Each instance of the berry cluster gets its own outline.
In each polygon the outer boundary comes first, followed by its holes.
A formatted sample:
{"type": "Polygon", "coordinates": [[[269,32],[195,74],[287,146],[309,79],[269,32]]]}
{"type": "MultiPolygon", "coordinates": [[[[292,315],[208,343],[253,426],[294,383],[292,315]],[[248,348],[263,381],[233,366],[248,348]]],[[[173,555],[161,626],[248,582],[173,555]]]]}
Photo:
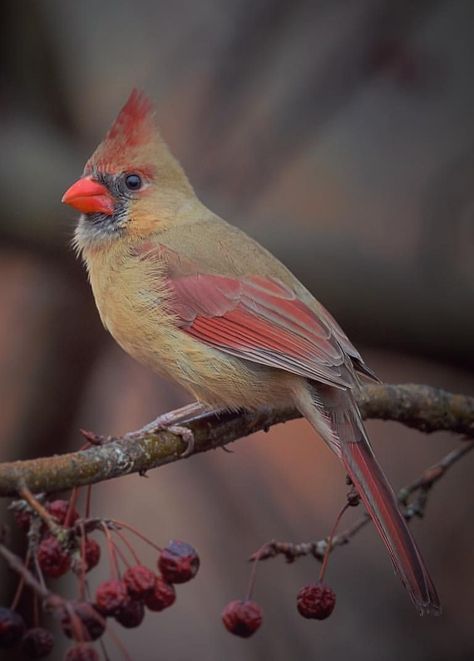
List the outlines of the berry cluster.
{"type": "Polygon", "coordinates": [[[159,612],[171,606],[176,600],[175,584],[185,583],[195,576],[199,568],[199,557],[192,546],[182,541],[171,541],[165,548],[160,548],[131,526],[122,522],[90,518],[87,503],[85,517],[81,518],[76,508],[78,492],[74,492],[70,500],[39,501],[28,492],[26,499],[12,504],[17,525],[28,535],[28,552],[23,562],[9,551],[5,557],[10,560],[10,566],[20,574],[19,586],[11,608],[0,608],[0,648],[12,649],[19,646],[26,657],[36,659],[46,658],[54,648],[54,637],[48,629],[39,626],[39,599],[45,609],[53,612],[59,620],[63,634],[74,642],[65,655],[66,661],[93,661],[100,658],[92,643],[100,638],[107,630],[109,620],[113,620],[126,628],[138,627],[143,621],[146,611],[159,612]],[[94,599],[86,598],[90,591],[86,575],[101,562],[102,548],[93,535],[103,534],[111,577],[97,585],[94,599]],[[66,599],[48,589],[45,583],[45,579],[56,579],[71,571],[75,574],[78,584],[78,596],[74,599],[66,599]],[[159,551],[156,572],[142,564],[129,537],[131,533],[159,551]],[[17,608],[26,584],[31,589],[35,605],[33,626],[28,629],[17,608]]]}
{"type": "MultiPolygon", "coordinates": [[[[301,552],[297,545],[289,543],[279,543],[271,542],[261,547],[251,558],[253,566],[246,600],[235,600],[228,603],[224,609],[221,616],[225,628],[234,635],[244,638],[252,636],[261,626],[263,617],[262,609],[257,603],[251,600],[256,578],[256,569],[259,561],[275,555],[275,545],[280,546],[280,552],[286,556],[288,562],[292,562],[301,552]]],[[[359,502],[359,496],[351,489],[347,496],[347,501],[338,514],[332,529],[325,543],[325,551],[318,556],[322,561],[318,582],[304,586],[297,594],[297,611],[303,618],[322,620],[328,618],[333,612],[336,602],[336,595],[333,589],[323,582],[337,528],[343,515],[348,508],[357,506],[359,502]]]]}
{"type": "MultiPolygon", "coordinates": [[[[244,638],[249,638],[261,627],[263,616],[262,608],[255,602],[247,599],[245,600],[235,600],[228,603],[222,613],[222,620],[226,629],[235,635],[244,638]]],[[[323,620],[330,616],[335,607],[336,597],[334,590],[325,584],[320,582],[304,586],[297,594],[297,611],[305,618],[323,620]]]]}
{"type": "Polygon", "coordinates": [[[0,649],[5,648],[12,648],[21,643],[21,649],[25,656],[34,659],[38,659],[46,657],[53,650],[54,640],[52,634],[46,629],[39,627],[34,627],[27,630],[25,623],[20,614],[13,610],[8,608],[0,607],[0,649]]]}
{"type": "MultiPolygon", "coordinates": [[[[74,642],[65,655],[65,661],[95,661],[101,658],[92,644],[106,633],[110,619],[127,629],[140,626],[147,611],[159,612],[173,605],[176,599],[175,585],[192,580],[199,570],[200,560],[194,548],[184,541],[172,541],[163,549],[127,523],[90,517],[91,486],[87,489],[85,515],[81,518],[76,508],[79,490],[74,488],[69,501],[36,499],[26,488],[21,493],[23,499],[11,504],[17,524],[28,536],[28,549],[24,562],[9,551],[0,540],[0,553],[21,578],[11,608],[0,608],[0,649],[20,647],[24,656],[34,659],[46,658],[54,648],[53,634],[39,623],[39,605],[58,616],[63,634],[74,642]],[[66,599],[46,587],[45,579],[56,579],[71,571],[78,580],[78,595],[73,599],[66,599]],[[102,534],[111,577],[97,585],[93,600],[86,575],[101,562],[103,546],[96,539],[97,534],[102,534]],[[130,534],[159,551],[155,571],[141,562],[130,539],[130,534]],[[33,623],[29,629],[17,609],[26,585],[33,594],[33,623]]],[[[269,542],[252,556],[253,564],[247,596],[244,600],[232,600],[222,611],[222,621],[228,632],[243,638],[249,638],[260,628],[263,618],[262,608],[252,599],[258,562],[280,551],[291,561],[301,554],[299,546],[288,543],[269,542]]],[[[304,586],[297,594],[297,610],[303,618],[322,620],[330,616],[334,609],[336,600],[335,592],[323,582],[336,529],[344,512],[358,503],[358,497],[353,497],[351,490],[346,503],[339,513],[332,530],[319,557],[322,561],[318,582],[304,586]]]]}

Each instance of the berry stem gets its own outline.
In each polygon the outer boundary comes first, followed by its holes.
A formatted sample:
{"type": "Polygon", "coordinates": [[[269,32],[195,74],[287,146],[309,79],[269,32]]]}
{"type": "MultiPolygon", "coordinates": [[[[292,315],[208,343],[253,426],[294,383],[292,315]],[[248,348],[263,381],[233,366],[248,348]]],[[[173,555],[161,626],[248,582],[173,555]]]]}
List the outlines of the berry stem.
{"type": "MultiPolygon", "coordinates": [[[[22,594],[25,584],[25,576],[21,573],[18,584],[11,606],[10,605],[11,610],[16,610],[22,594]]],[[[28,549],[24,562],[24,566],[27,571],[30,562],[31,556],[31,551],[32,550],[28,549]]]]}
{"type": "Polygon", "coordinates": [[[88,519],[90,518],[91,507],[92,491],[92,486],[94,485],[89,485],[87,486],[86,495],[85,518],[88,519]]]}
{"type": "Polygon", "coordinates": [[[80,590],[80,597],[82,601],[85,600],[85,595],[86,587],[85,583],[86,567],[85,547],[86,543],[86,538],[84,522],[82,520],[79,524],[80,532],[80,545],[81,563],[79,580],[80,590]]]}
{"type": "Polygon", "coordinates": [[[128,652],[124,644],[114,629],[109,625],[107,628],[107,632],[113,642],[122,654],[126,661],[133,661],[128,652]]]}
{"type": "Polygon", "coordinates": [[[46,524],[51,532],[56,536],[60,528],[54,520],[44,506],[38,501],[27,487],[24,486],[19,489],[19,494],[30,506],[40,517],[46,524]]]}
{"type": "Polygon", "coordinates": [[[113,532],[117,535],[127,548],[132,556],[136,564],[139,565],[141,564],[140,558],[138,556],[133,546],[126,537],[120,530],[114,528],[113,532]]]}
{"type": "Polygon", "coordinates": [[[110,531],[106,524],[102,522],[101,526],[106,538],[107,544],[107,548],[110,560],[111,571],[114,579],[119,580],[119,570],[117,556],[116,548],[111,537],[110,531]]]}
{"type": "Polygon", "coordinates": [[[64,522],[64,527],[68,528],[71,524],[72,515],[76,508],[78,498],[80,490],[79,487],[74,487],[70,496],[69,503],[64,522]]]}
{"type": "Polygon", "coordinates": [[[110,543],[112,543],[114,550],[118,555],[125,566],[126,568],[130,568],[130,563],[127,559],[125,555],[118,545],[113,541],[110,543]]]}
{"type": "Polygon", "coordinates": [[[10,608],[10,609],[14,611],[16,610],[22,594],[24,588],[25,580],[23,575],[21,575],[18,582],[17,588],[14,595],[10,608]]]}
{"type": "Polygon", "coordinates": [[[351,507],[351,502],[347,501],[341,509],[338,514],[335,521],[327,540],[327,545],[325,550],[323,559],[320,570],[319,578],[319,582],[322,582],[326,571],[334,537],[338,526],[343,515],[348,508],[351,507]]]}
{"type": "Polygon", "coordinates": [[[128,530],[134,534],[152,547],[156,550],[161,553],[163,549],[157,545],[144,535],[132,526],[124,522],[115,520],[111,520],[111,523],[115,524],[120,528],[124,528],[128,530]]]}
{"type": "Polygon", "coordinates": [[[253,563],[246,597],[246,601],[250,601],[255,586],[256,578],[257,565],[260,559],[260,557],[267,545],[265,544],[254,554],[253,558],[253,563]]]}
{"type": "Polygon", "coordinates": [[[71,623],[71,627],[73,634],[73,639],[77,642],[85,642],[84,637],[84,631],[82,623],[73,606],[71,602],[66,601],[64,605],[69,617],[71,623]]]}
{"type": "Polygon", "coordinates": [[[35,553],[34,558],[34,566],[35,572],[43,590],[47,592],[46,584],[45,582],[43,573],[39,564],[38,557],[37,553],[35,553]]]}
{"type": "Polygon", "coordinates": [[[104,661],[111,661],[111,659],[109,655],[104,641],[103,638],[100,638],[99,641],[100,647],[104,657],[104,661]]]}

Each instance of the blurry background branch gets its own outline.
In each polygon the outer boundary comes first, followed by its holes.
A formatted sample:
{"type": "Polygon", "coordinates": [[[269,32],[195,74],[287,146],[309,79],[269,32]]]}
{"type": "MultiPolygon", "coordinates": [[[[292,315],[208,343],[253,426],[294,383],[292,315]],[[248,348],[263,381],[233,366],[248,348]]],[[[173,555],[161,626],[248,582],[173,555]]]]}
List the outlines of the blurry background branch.
{"type": "MultiPolygon", "coordinates": [[[[160,421],[158,417],[155,425],[151,424],[140,430],[118,438],[109,437],[105,438],[89,433],[84,434],[95,443],[91,448],[73,453],[24,461],[11,462],[0,465],[0,496],[16,495],[24,485],[33,492],[53,492],[98,482],[136,472],[143,473],[153,468],[182,459],[187,448],[186,442],[178,435],[167,431],[159,431],[160,421]]],[[[426,432],[449,430],[468,436],[474,436],[474,398],[458,394],[453,394],[433,387],[411,385],[370,385],[362,389],[358,396],[358,401],[364,417],[398,421],[426,432]]],[[[179,422],[191,430],[194,438],[194,454],[224,446],[233,441],[277,424],[299,417],[299,413],[293,409],[274,411],[209,413],[189,414],[194,409],[192,405],[182,409],[183,413],[179,422]]]]}

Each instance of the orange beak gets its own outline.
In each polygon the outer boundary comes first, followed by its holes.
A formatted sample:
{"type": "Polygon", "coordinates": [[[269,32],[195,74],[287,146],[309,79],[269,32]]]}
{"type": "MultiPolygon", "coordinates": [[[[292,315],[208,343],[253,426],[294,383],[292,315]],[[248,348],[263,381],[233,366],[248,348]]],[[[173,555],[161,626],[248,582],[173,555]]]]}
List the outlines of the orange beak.
{"type": "Polygon", "coordinates": [[[84,213],[102,213],[108,215],[113,215],[114,209],[114,201],[112,195],[104,185],[87,177],[83,177],[74,183],[64,194],[61,201],[84,213]]]}

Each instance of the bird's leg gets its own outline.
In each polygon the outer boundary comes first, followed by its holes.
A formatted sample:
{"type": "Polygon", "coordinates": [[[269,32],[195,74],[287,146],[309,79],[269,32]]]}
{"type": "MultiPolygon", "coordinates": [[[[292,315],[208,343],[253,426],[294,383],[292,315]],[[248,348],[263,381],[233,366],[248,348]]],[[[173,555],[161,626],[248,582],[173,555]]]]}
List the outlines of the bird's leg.
{"type": "Polygon", "coordinates": [[[213,409],[200,402],[196,401],[178,409],[163,414],[137,431],[131,432],[125,436],[132,439],[137,436],[141,436],[145,433],[155,433],[159,431],[168,431],[181,437],[187,447],[181,455],[182,458],[190,455],[194,452],[195,446],[195,442],[194,435],[191,429],[185,425],[195,421],[206,415],[217,413],[218,409],[213,409]]]}
{"type": "Polygon", "coordinates": [[[197,401],[175,410],[162,414],[139,430],[135,432],[131,432],[130,435],[147,433],[151,433],[168,429],[172,426],[179,426],[186,422],[190,422],[205,413],[210,412],[210,409],[200,402],[197,401]]]}

